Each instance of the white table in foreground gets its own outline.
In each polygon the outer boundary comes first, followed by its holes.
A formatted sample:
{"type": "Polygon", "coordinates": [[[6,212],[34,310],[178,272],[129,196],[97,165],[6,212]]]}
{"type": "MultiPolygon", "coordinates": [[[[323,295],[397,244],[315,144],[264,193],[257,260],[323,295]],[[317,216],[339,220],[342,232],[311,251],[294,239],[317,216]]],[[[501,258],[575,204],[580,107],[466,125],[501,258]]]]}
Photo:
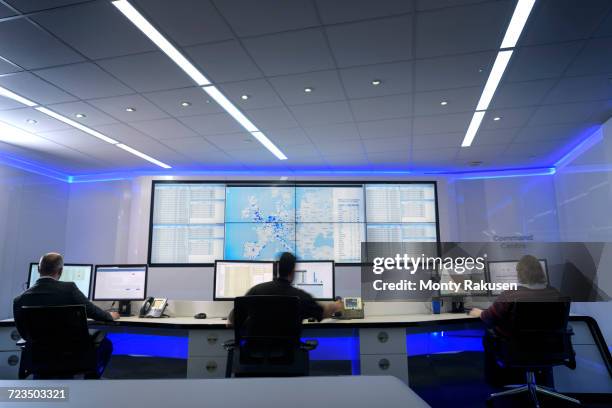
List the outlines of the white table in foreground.
{"type": "Polygon", "coordinates": [[[6,390],[0,397],[0,405],[4,408],[44,407],[80,408],[84,407],[93,408],[124,407],[128,406],[154,408],[245,408],[288,408],[336,407],[365,408],[380,406],[387,408],[410,408],[430,407],[427,403],[397,378],[386,376],[340,376],[334,377],[268,378],[192,380],[126,380],[20,381],[0,381],[0,388],[11,387],[68,387],[69,398],[68,402],[21,402],[9,403],[5,402],[6,390]]]}

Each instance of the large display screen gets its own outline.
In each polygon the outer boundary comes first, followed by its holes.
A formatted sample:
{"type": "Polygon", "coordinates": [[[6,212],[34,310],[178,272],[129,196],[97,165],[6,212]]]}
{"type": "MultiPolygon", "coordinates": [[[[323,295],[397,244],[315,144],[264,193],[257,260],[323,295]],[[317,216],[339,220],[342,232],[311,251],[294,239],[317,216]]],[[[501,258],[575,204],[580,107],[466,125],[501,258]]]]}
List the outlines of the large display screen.
{"type": "Polygon", "coordinates": [[[149,262],[156,265],[179,265],[210,264],[217,260],[273,261],[284,251],[295,253],[300,260],[333,260],[338,263],[361,263],[361,242],[434,242],[438,240],[436,188],[434,182],[386,183],[349,183],[334,185],[306,183],[297,184],[247,183],[216,184],[204,182],[176,182],[154,181],[150,233],[149,262]]]}

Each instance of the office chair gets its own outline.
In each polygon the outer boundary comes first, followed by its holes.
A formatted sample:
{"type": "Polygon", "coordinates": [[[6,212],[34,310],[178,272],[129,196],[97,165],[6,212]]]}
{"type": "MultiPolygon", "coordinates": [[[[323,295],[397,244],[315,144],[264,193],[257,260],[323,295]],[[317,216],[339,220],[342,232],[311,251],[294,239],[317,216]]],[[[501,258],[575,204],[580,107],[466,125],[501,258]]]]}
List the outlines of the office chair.
{"type": "Polygon", "coordinates": [[[19,372],[19,378],[24,379],[31,375],[36,379],[70,379],[77,375],[83,374],[87,378],[100,378],[102,373],[98,371],[96,345],[89,334],[87,322],[86,310],[84,305],[72,306],[26,306],[22,307],[23,326],[25,331],[23,340],[17,343],[22,348],[22,357],[19,372]]]}
{"type": "Polygon", "coordinates": [[[580,404],[580,401],[556,392],[551,388],[536,384],[536,372],[542,370],[549,370],[556,366],[564,365],[574,370],[576,366],[575,353],[572,346],[571,339],[573,332],[568,326],[568,321],[571,301],[564,299],[557,302],[514,302],[512,309],[511,326],[513,335],[509,337],[498,336],[491,328],[487,334],[492,337],[495,358],[498,365],[504,368],[525,370],[526,384],[506,391],[491,394],[487,402],[487,406],[492,406],[494,400],[506,396],[527,393],[533,405],[539,408],[538,394],[545,395],[560,400],[580,404]]]}
{"type": "Polygon", "coordinates": [[[316,348],[316,342],[301,342],[300,337],[302,322],[299,306],[299,298],[288,296],[244,296],[235,299],[233,317],[235,339],[224,344],[228,354],[226,372],[226,377],[234,376],[239,377],[274,377],[305,376],[309,375],[309,351],[316,348]]]}

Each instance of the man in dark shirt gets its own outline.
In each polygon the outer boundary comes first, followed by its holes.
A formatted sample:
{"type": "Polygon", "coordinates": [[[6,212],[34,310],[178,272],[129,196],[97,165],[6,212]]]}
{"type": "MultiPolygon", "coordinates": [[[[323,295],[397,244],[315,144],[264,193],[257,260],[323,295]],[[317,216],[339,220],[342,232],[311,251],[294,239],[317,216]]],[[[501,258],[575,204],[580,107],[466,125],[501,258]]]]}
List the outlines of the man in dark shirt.
{"type": "MultiPolygon", "coordinates": [[[[245,296],[260,295],[293,296],[300,298],[300,313],[302,320],[312,318],[318,321],[330,317],[336,312],[342,310],[343,305],[341,301],[337,301],[332,303],[322,304],[317,303],[310,294],[300,289],[293,287],[292,283],[295,277],[295,271],[296,259],[294,255],[288,252],[284,252],[281,256],[278,263],[278,277],[272,281],[259,284],[251,288],[245,296]]],[[[233,322],[233,311],[228,318],[229,322],[233,322]]]]}
{"type": "MultiPolygon", "coordinates": [[[[33,286],[13,300],[13,311],[16,327],[22,338],[27,341],[28,335],[24,327],[22,312],[22,306],[48,306],[85,305],[87,317],[97,321],[112,321],[119,318],[118,312],[106,312],[88,300],[78,288],[74,282],[63,282],[59,280],[63,271],[63,257],[57,253],[48,253],[41,258],[38,265],[40,277],[33,286]]],[[[98,373],[101,374],[108,363],[112,353],[112,344],[101,332],[97,332],[92,335],[92,340],[96,343],[99,355],[99,362],[98,373]]]]}

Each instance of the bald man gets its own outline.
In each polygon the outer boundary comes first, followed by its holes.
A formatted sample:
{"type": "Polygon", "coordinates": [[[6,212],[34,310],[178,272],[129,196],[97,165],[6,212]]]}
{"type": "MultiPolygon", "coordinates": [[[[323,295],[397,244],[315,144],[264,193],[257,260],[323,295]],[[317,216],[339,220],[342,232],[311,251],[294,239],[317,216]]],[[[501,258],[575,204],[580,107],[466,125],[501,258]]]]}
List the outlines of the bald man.
{"type": "MultiPolygon", "coordinates": [[[[27,341],[28,337],[23,325],[21,307],[26,306],[48,306],[85,305],[87,317],[97,321],[112,321],[118,319],[119,315],[115,312],[106,312],[88,300],[73,282],[63,282],[59,280],[62,274],[64,263],[62,255],[55,253],[49,253],[41,257],[38,267],[40,276],[36,283],[23,293],[15,298],[13,302],[13,312],[16,326],[22,338],[27,341]]],[[[112,354],[112,345],[101,332],[92,333],[92,340],[97,344],[100,355],[100,360],[99,374],[101,375],[112,354]]]]}

